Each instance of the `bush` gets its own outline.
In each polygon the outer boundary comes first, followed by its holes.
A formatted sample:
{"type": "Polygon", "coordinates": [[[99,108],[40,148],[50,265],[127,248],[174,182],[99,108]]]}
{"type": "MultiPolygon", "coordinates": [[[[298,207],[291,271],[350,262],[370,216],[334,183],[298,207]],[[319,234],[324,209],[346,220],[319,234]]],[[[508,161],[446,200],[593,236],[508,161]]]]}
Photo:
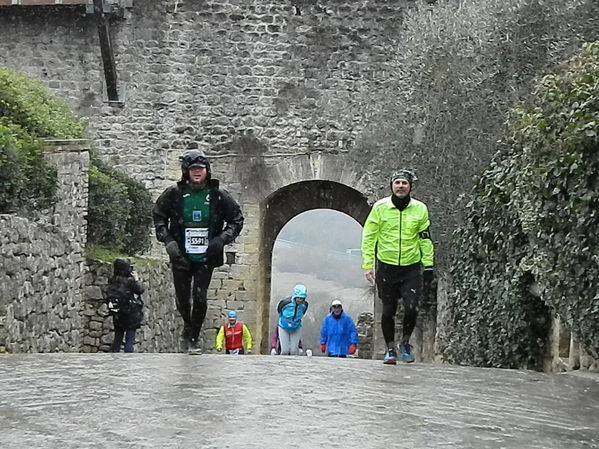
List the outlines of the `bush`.
{"type": "MultiPolygon", "coordinates": [[[[52,95],[44,85],[22,74],[0,68],[0,212],[34,211],[50,206],[54,200],[56,191],[56,170],[44,162],[41,137],[47,137],[68,139],[85,137],[85,123],[74,116],[66,102],[52,95]]],[[[92,162],[89,173],[88,232],[88,243],[104,245],[132,254],[144,251],[150,247],[149,226],[151,219],[151,196],[142,184],[109,167],[92,154],[92,162]]]]}
{"type": "Polygon", "coordinates": [[[68,138],[83,138],[86,124],[74,116],[67,104],[63,100],[51,95],[45,86],[23,74],[0,68],[0,117],[9,122],[20,126],[31,135],[37,137],[68,138]]]}
{"type": "Polygon", "coordinates": [[[28,134],[20,127],[16,125],[3,125],[0,120],[0,213],[14,212],[18,210],[25,212],[34,212],[48,207],[54,202],[56,190],[56,182],[57,172],[55,168],[46,164],[43,158],[43,151],[41,142],[28,134]]]}
{"type": "Polygon", "coordinates": [[[56,187],[56,170],[44,162],[42,142],[39,137],[82,138],[85,125],[72,114],[65,102],[53,96],[45,86],[25,75],[0,68],[0,212],[35,212],[50,206],[55,199],[56,187]]]}
{"type": "Polygon", "coordinates": [[[149,227],[152,220],[151,214],[152,202],[150,194],[141,183],[114,169],[101,162],[97,157],[93,156],[90,172],[88,226],[88,243],[108,246],[131,255],[145,251],[150,247],[149,227]]]}
{"type": "Polygon", "coordinates": [[[549,325],[550,312],[557,313],[594,357],[599,356],[599,280],[597,276],[599,261],[595,251],[599,244],[599,237],[591,230],[599,227],[599,182],[596,175],[599,169],[599,43],[584,45],[583,50],[558,73],[544,77],[535,90],[531,106],[515,108],[511,118],[512,134],[474,189],[465,225],[456,232],[456,249],[452,272],[454,290],[450,296],[450,308],[454,327],[450,332],[445,354],[450,361],[480,365],[510,367],[539,366],[549,325]]]}
{"type": "Polygon", "coordinates": [[[100,170],[97,166],[91,166],[89,172],[89,197],[88,220],[88,243],[110,246],[121,247],[125,237],[125,228],[131,207],[131,203],[129,199],[127,190],[124,185],[100,170]]]}

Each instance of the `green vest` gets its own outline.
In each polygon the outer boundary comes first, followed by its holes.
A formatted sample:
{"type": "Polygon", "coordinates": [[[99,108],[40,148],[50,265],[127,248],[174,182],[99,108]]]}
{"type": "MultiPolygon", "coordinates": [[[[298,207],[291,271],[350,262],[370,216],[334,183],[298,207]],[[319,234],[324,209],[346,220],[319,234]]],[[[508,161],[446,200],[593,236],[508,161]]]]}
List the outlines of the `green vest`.
{"type": "Polygon", "coordinates": [[[200,263],[206,262],[206,252],[208,245],[209,209],[210,201],[209,189],[205,189],[198,191],[194,191],[186,187],[183,192],[183,240],[186,255],[191,262],[200,263]]]}

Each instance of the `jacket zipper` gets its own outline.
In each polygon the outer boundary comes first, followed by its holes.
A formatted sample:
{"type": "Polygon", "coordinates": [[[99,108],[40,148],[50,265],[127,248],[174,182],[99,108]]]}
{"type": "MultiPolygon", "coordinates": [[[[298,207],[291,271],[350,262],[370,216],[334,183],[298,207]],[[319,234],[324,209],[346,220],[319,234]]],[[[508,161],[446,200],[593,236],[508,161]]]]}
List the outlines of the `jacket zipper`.
{"type": "Polygon", "coordinates": [[[402,228],[402,217],[403,211],[400,210],[399,213],[400,213],[399,222],[399,255],[398,266],[401,266],[401,256],[402,240],[401,236],[402,228]]]}

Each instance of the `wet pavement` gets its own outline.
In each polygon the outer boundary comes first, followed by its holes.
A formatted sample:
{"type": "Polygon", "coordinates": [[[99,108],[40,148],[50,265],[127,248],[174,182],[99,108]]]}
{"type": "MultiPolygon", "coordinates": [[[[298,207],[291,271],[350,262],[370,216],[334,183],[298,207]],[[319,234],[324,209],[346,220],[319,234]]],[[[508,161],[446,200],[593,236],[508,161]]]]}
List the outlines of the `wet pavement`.
{"type": "Polygon", "coordinates": [[[389,366],[373,360],[296,357],[159,354],[42,354],[0,355],[0,448],[316,448],[507,448],[599,448],[599,375],[547,374],[531,372],[420,364],[389,366]]]}

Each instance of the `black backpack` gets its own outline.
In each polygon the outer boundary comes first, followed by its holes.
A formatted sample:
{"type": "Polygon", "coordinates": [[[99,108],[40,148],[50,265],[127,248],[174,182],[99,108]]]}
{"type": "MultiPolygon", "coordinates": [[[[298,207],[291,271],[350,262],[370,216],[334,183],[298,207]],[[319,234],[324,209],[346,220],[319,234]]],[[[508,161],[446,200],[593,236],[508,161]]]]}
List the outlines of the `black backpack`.
{"type": "Polygon", "coordinates": [[[144,303],[141,295],[132,293],[127,287],[124,278],[118,277],[110,280],[106,291],[106,295],[108,306],[108,310],[110,314],[115,315],[119,314],[123,315],[132,313],[137,314],[141,313],[144,303]]]}

